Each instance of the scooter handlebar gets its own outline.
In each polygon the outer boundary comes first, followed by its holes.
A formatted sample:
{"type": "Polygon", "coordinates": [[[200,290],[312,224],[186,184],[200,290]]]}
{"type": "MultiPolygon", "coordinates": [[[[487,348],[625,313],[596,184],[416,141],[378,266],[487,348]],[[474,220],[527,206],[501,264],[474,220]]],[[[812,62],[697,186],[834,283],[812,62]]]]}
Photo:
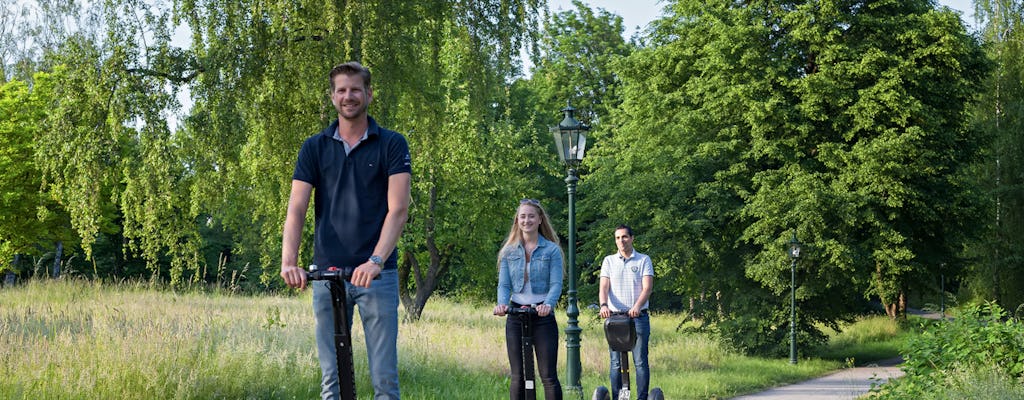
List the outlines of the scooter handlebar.
{"type": "MultiPolygon", "coordinates": [[[[323,270],[315,269],[306,272],[306,277],[307,281],[323,280],[341,282],[350,280],[356,268],[351,266],[345,267],[333,267],[333,266],[323,270]]],[[[376,275],[373,280],[380,280],[380,274],[376,275]]]]}

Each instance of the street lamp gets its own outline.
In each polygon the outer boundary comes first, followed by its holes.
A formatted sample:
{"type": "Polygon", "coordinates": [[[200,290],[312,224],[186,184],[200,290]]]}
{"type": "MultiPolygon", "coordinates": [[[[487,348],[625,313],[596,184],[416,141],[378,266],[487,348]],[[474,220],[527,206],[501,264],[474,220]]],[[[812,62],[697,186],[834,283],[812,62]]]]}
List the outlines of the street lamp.
{"type": "Polygon", "coordinates": [[[790,344],[790,364],[797,364],[796,341],[796,319],[795,296],[795,263],[800,256],[801,244],[798,240],[794,229],[792,238],[789,242],[788,254],[791,259],[791,321],[790,344]]]}
{"type": "Polygon", "coordinates": [[[561,110],[564,114],[564,119],[556,126],[550,128],[560,159],[567,166],[568,174],[566,179],[568,194],[568,269],[569,281],[567,315],[569,324],[565,330],[566,336],[567,358],[567,383],[566,388],[572,398],[578,398],[582,399],[583,393],[580,381],[581,370],[580,349],[580,334],[582,330],[578,325],[579,308],[577,302],[577,273],[575,259],[576,232],[575,225],[575,193],[578,180],[576,169],[582,160],[586,146],[585,132],[591,128],[581,123],[572,116],[575,110],[567,101],[567,106],[561,110]]]}

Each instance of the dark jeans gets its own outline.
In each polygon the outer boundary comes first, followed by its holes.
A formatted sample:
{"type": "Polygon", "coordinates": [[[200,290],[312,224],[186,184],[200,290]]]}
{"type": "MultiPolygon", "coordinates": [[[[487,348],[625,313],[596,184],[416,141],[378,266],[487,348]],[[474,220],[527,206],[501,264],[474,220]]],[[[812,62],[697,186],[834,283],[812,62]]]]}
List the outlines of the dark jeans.
{"type": "MultiPolygon", "coordinates": [[[[532,324],[534,351],[536,355],[536,366],[539,371],[539,376],[544,388],[545,400],[562,400],[562,390],[557,375],[558,329],[554,314],[543,317],[533,315],[529,317],[532,324]]],[[[511,369],[510,400],[520,400],[525,398],[525,378],[523,374],[523,361],[521,337],[522,333],[521,327],[522,323],[519,316],[508,316],[506,324],[506,343],[511,369]]]]}
{"type": "MultiPolygon", "coordinates": [[[[648,360],[648,347],[650,335],[650,325],[649,314],[645,312],[639,317],[633,319],[636,329],[637,339],[634,347],[630,355],[633,359],[634,369],[630,372],[636,377],[636,389],[635,393],[638,400],[647,400],[650,378],[648,360]]],[[[621,362],[619,353],[613,351],[609,353],[611,358],[610,367],[610,378],[612,389],[612,397],[615,398],[622,385],[620,369],[621,362]]]]}

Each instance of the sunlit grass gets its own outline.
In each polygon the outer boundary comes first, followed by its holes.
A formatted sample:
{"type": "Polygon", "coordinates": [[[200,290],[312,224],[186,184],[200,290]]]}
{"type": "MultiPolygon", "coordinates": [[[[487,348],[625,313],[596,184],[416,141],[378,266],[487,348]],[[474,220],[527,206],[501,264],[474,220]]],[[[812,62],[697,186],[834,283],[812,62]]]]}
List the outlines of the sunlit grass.
{"type": "MultiPolygon", "coordinates": [[[[309,291],[293,296],[239,296],[199,293],[177,293],[140,284],[105,284],[86,281],[47,281],[0,289],[0,398],[9,399],[245,399],[309,399],[318,397],[319,368],[314,345],[312,311],[309,291]]],[[[404,399],[506,399],[509,369],[504,342],[504,319],[491,315],[492,305],[472,305],[433,297],[419,322],[401,324],[399,338],[400,374],[404,399]]],[[[844,356],[830,360],[808,359],[793,367],[786,359],[748,358],[726,350],[707,335],[674,331],[684,317],[676,313],[653,314],[650,357],[652,387],[661,387],[670,399],[720,398],[819,376],[843,365],[844,356]]],[[[583,331],[581,339],[582,385],[587,398],[597,385],[608,385],[608,352],[598,316],[586,309],[578,319],[583,331]]],[[[357,319],[353,332],[359,398],[371,398],[362,331],[357,319]]],[[[860,348],[884,335],[867,332],[863,338],[851,339],[847,350],[860,348]]],[[[560,330],[560,378],[566,387],[564,332],[560,330]]],[[[557,316],[561,330],[567,326],[563,308],[557,316]]]]}
{"type": "Polygon", "coordinates": [[[841,333],[825,328],[825,331],[831,338],[828,344],[822,348],[816,349],[815,353],[821,358],[841,361],[850,365],[862,365],[893,358],[899,355],[901,347],[911,333],[900,326],[899,322],[887,316],[879,315],[860,318],[851,324],[844,326],[841,333]]]}

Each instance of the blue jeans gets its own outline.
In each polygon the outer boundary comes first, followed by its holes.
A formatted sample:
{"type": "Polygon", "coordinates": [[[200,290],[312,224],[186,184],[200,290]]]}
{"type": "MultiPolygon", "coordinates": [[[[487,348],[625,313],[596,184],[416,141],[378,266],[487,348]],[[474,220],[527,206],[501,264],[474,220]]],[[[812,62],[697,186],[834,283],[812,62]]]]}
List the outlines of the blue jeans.
{"type": "MultiPolygon", "coordinates": [[[[635,375],[637,387],[636,394],[638,400],[646,400],[648,394],[650,379],[648,359],[648,347],[650,335],[650,322],[649,315],[645,312],[639,317],[633,319],[636,328],[637,340],[631,352],[634,366],[633,374],[635,375]]],[[[615,399],[622,385],[622,378],[620,370],[621,360],[618,352],[610,351],[610,367],[611,397],[615,399]]]]}
{"type": "MultiPolygon", "coordinates": [[[[348,325],[351,330],[354,305],[358,304],[366,345],[369,369],[376,399],[400,400],[398,372],[397,342],[398,330],[398,277],[396,269],[382,270],[380,279],[372,281],[370,288],[361,288],[346,282],[347,306],[349,318],[348,325]]],[[[321,399],[326,400],[340,399],[340,388],[338,380],[337,355],[334,342],[334,317],[330,291],[326,281],[313,281],[313,306],[316,319],[316,336],[318,355],[322,372],[322,385],[321,399]]]]}

